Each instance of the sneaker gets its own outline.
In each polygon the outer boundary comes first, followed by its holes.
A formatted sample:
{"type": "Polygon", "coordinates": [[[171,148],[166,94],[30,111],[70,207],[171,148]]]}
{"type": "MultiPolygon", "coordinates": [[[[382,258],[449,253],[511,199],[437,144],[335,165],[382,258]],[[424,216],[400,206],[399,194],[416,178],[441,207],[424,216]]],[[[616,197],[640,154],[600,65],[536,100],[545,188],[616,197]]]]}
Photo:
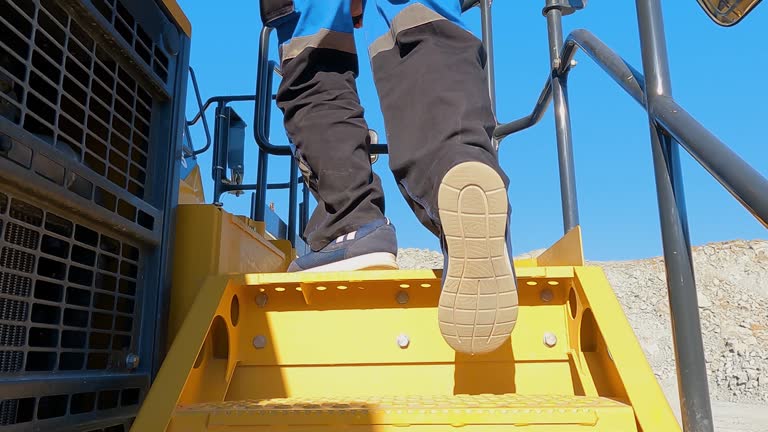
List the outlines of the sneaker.
{"type": "Polygon", "coordinates": [[[313,251],[294,260],[288,268],[288,272],[331,272],[365,270],[386,270],[399,269],[396,262],[397,244],[395,228],[388,219],[381,219],[367,224],[354,231],[338,237],[324,248],[317,252],[313,251]]]}
{"type": "Polygon", "coordinates": [[[443,338],[456,351],[469,354],[482,354],[496,350],[508,340],[517,320],[518,310],[517,283],[510,251],[508,227],[509,214],[507,192],[502,179],[494,169],[480,162],[466,162],[453,167],[444,177],[438,191],[439,216],[443,230],[442,243],[445,260],[442,289],[438,309],[439,325],[443,338]]]}

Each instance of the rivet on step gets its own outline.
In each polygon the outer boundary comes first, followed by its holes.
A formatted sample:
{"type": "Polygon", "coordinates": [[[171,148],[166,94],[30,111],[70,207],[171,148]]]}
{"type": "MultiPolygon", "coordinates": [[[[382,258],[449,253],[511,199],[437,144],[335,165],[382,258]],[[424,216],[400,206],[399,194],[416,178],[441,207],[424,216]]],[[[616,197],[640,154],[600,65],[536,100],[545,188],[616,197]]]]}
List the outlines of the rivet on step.
{"type": "Polygon", "coordinates": [[[544,336],[543,340],[545,345],[551,348],[557,345],[557,338],[555,334],[550,332],[548,332],[544,334],[544,336]]]}
{"type": "Polygon", "coordinates": [[[400,348],[404,349],[408,347],[410,343],[409,335],[401,334],[397,337],[397,343],[400,348]]]}
{"type": "Polygon", "coordinates": [[[135,369],[138,367],[140,359],[139,356],[133,353],[131,353],[126,356],[126,367],[129,369],[135,369]]]}
{"type": "Polygon", "coordinates": [[[265,336],[261,335],[258,335],[253,338],[253,344],[254,348],[258,349],[262,349],[266,347],[267,341],[265,336]]]}
{"type": "Polygon", "coordinates": [[[548,289],[541,290],[540,297],[543,302],[551,302],[553,299],[553,294],[552,290],[548,289]]]}
{"type": "Polygon", "coordinates": [[[397,293],[396,299],[397,303],[403,305],[408,303],[409,301],[409,295],[406,291],[401,291],[397,293]]]}
{"type": "Polygon", "coordinates": [[[268,301],[268,297],[266,293],[261,293],[256,296],[256,302],[257,306],[261,308],[265,307],[268,301]]]}

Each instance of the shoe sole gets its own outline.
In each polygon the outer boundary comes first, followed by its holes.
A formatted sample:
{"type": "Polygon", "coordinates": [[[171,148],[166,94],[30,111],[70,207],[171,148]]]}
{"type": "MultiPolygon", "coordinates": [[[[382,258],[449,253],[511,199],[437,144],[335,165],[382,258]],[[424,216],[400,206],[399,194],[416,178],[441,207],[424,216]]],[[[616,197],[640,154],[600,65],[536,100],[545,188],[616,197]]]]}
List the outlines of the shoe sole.
{"type": "Polygon", "coordinates": [[[518,310],[518,297],[514,269],[508,253],[506,242],[506,231],[508,219],[508,197],[502,179],[490,166],[477,162],[466,162],[453,167],[443,179],[438,194],[439,215],[446,239],[448,259],[438,309],[439,325],[443,338],[456,351],[469,354],[482,354],[496,350],[508,340],[517,320],[518,310]]]}
{"type": "Polygon", "coordinates": [[[336,272],[366,270],[396,270],[399,268],[396,261],[396,256],[390,253],[384,252],[378,252],[358,256],[328,264],[299,271],[300,272],[336,272]]]}

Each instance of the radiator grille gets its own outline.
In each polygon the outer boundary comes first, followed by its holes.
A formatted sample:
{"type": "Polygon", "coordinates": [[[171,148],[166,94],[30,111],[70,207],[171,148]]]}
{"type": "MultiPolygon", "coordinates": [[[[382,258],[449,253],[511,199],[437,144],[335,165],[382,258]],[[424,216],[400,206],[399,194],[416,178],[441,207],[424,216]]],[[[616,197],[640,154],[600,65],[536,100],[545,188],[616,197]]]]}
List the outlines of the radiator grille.
{"type": "MultiPolygon", "coordinates": [[[[147,180],[150,129],[152,123],[154,100],[150,93],[116,62],[110,53],[93,40],[85,28],[52,0],[0,0],[0,114],[63,152],[68,158],[81,163],[118,186],[143,199],[147,180]]],[[[122,12],[114,12],[110,19],[116,23],[130,22],[137,35],[142,33],[141,27],[122,12]]],[[[136,36],[133,45],[141,46],[144,36],[136,36]]],[[[114,6],[113,12],[123,10],[122,6],[114,6]]],[[[164,64],[153,57],[152,64],[164,64]]]]}
{"type": "Polygon", "coordinates": [[[167,82],[168,78],[169,62],[169,57],[163,50],[160,45],[155,44],[153,40],[141,25],[135,19],[121,1],[117,0],[92,0],[100,14],[113,24],[116,31],[128,44],[132,46],[137,54],[157,75],[163,82],[167,82]]]}
{"type": "MultiPolygon", "coordinates": [[[[116,408],[136,406],[140,403],[141,389],[137,388],[107,390],[70,394],[64,394],[44,396],[35,398],[25,398],[4,400],[0,401],[0,426],[5,426],[31,422],[35,420],[44,420],[67,416],[73,416],[95,412],[101,412],[116,408]]],[[[126,430],[124,425],[120,424],[102,429],[95,430],[91,432],[122,432],[126,430]]]]}
{"type": "Polygon", "coordinates": [[[123,367],[121,361],[133,347],[137,321],[136,298],[140,251],[137,247],[99,232],[92,228],[0,192],[0,319],[0,374],[117,369],[123,367]]]}

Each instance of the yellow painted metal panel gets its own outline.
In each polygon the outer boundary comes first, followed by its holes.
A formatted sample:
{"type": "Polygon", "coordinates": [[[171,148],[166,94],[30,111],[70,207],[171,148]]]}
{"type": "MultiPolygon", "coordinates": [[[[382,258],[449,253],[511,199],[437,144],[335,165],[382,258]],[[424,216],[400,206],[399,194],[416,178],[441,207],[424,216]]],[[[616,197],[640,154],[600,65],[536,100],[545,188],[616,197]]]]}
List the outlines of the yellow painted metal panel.
{"type": "MultiPolygon", "coordinates": [[[[600,368],[609,365],[617,372],[612,379],[620,379],[620,383],[613,383],[614,388],[621,386],[625,390],[627,399],[635,410],[641,429],[646,432],[657,431],[679,431],[680,427],[675,418],[639,344],[603,271],[597,267],[576,267],[577,283],[577,292],[591,312],[603,342],[594,339],[597,332],[582,334],[579,340],[579,349],[591,351],[582,356],[582,362],[592,361],[593,366],[591,370],[593,377],[600,378],[600,368]],[[589,347],[584,344],[586,336],[592,336],[591,340],[587,340],[589,347]],[[605,344],[606,351],[600,351],[601,343],[605,344]],[[600,354],[604,356],[598,360],[593,359],[600,354]]],[[[608,378],[603,372],[602,379],[608,378]]],[[[584,317],[583,309],[579,316],[584,317]]]]}
{"type": "Polygon", "coordinates": [[[203,283],[198,296],[190,308],[188,316],[184,320],[179,331],[179,336],[175,339],[155,380],[155,384],[151,388],[140,409],[136,420],[131,429],[134,432],[164,431],[168,424],[185,389],[190,373],[194,368],[198,354],[204,342],[218,310],[220,301],[227,290],[234,289],[233,284],[228,277],[219,276],[209,278],[203,283]]]}
{"type": "Polygon", "coordinates": [[[457,363],[448,363],[349,365],[270,367],[241,365],[237,368],[227,395],[226,400],[268,399],[278,397],[323,397],[331,395],[342,395],[360,398],[375,395],[390,395],[415,396],[428,394],[439,395],[497,393],[501,394],[516,392],[514,362],[464,362],[459,358],[457,363]]]}
{"type": "Polygon", "coordinates": [[[179,205],[176,212],[176,226],[169,326],[169,344],[180,327],[204,280],[212,275],[242,273],[257,271],[268,272],[281,271],[285,269],[285,257],[282,251],[261,236],[258,231],[259,223],[249,223],[213,205],[179,205]]]}
{"type": "Polygon", "coordinates": [[[186,178],[180,180],[179,195],[179,204],[204,204],[205,200],[201,174],[199,165],[193,168],[187,176],[186,178]]]}
{"type": "Polygon", "coordinates": [[[191,23],[181,8],[178,4],[176,0],[163,0],[163,3],[177,24],[187,36],[187,37],[191,37],[192,33],[191,23]]]}
{"type": "MultiPolygon", "coordinates": [[[[421,280],[407,285],[402,281],[377,281],[363,285],[348,283],[344,285],[326,283],[323,290],[314,292],[311,303],[307,304],[303,295],[308,289],[305,285],[300,293],[292,284],[259,288],[243,288],[243,298],[247,298],[243,320],[250,333],[241,335],[240,345],[248,345],[255,335],[263,335],[267,342],[266,348],[245,350],[241,360],[244,364],[263,365],[278,363],[282,365],[453,362],[455,353],[442,338],[437,327],[437,305],[440,289],[438,280],[421,280]],[[410,343],[406,349],[400,348],[396,342],[399,335],[407,335],[410,343]],[[266,304],[259,308],[259,301],[266,304]],[[399,300],[408,302],[400,305],[399,300]]],[[[567,361],[568,355],[564,309],[566,280],[542,280],[520,283],[520,320],[511,337],[517,360],[550,360],[567,361]],[[550,348],[544,344],[545,333],[552,333],[562,342],[550,348]],[[548,290],[553,296],[546,305],[541,298],[541,290],[548,290]]],[[[505,361],[512,353],[500,351],[487,355],[475,357],[476,361],[505,361]]]]}
{"type": "Polygon", "coordinates": [[[581,230],[580,226],[576,226],[559,240],[539,256],[536,261],[538,266],[583,266],[585,261],[583,253],[581,230]]]}

